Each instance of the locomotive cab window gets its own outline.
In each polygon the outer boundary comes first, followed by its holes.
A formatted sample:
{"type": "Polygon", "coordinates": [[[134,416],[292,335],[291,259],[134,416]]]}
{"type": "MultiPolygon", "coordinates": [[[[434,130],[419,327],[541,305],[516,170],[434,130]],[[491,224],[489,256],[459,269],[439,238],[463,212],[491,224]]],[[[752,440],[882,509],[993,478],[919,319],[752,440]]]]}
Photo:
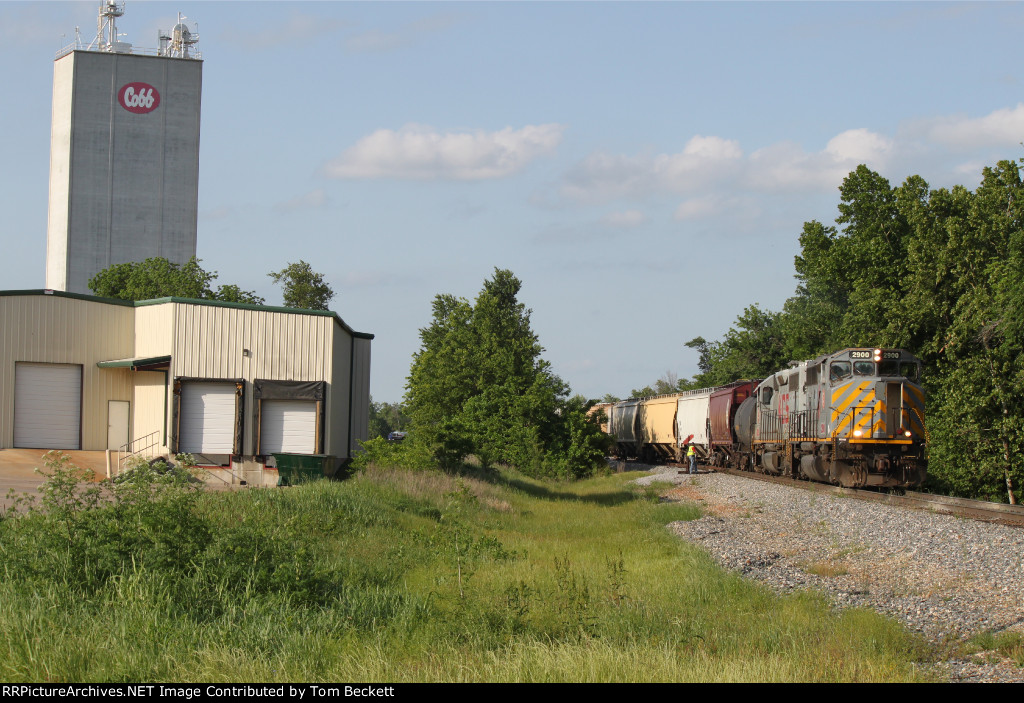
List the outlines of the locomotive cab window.
{"type": "Polygon", "coordinates": [[[770,404],[773,393],[773,388],[764,388],[761,393],[761,403],[766,406],[770,404]]]}
{"type": "Polygon", "coordinates": [[[900,364],[898,360],[890,359],[885,359],[880,363],[879,370],[879,376],[890,376],[903,375],[900,371],[900,364]]]}
{"type": "Polygon", "coordinates": [[[909,380],[914,381],[918,380],[920,368],[918,363],[910,362],[903,362],[900,366],[899,374],[909,380]]]}
{"type": "Polygon", "coordinates": [[[838,361],[832,363],[830,367],[830,381],[835,382],[851,376],[851,367],[850,362],[844,361],[838,361]]]}
{"type": "Polygon", "coordinates": [[[875,364],[871,361],[858,360],[853,363],[854,374],[868,376],[874,375],[875,371],[875,364]]]}

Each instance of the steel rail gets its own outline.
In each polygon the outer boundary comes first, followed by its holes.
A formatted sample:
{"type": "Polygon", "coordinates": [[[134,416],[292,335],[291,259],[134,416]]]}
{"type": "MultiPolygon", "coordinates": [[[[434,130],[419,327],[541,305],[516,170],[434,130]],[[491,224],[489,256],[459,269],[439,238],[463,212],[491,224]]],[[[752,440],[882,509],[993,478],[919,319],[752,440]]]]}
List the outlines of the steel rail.
{"type": "MultiPolygon", "coordinates": [[[[735,476],[795,487],[808,491],[847,496],[862,500],[912,509],[924,510],[966,518],[1020,527],[1024,527],[1024,506],[906,491],[900,493],[848,488],[786,477],[743,471],[722,467],[703,467],[708,470],[735,476]]],[[[685,473],[685,467],[679,464],[669,464],[681,469],[680,473],[685,473]]]]}

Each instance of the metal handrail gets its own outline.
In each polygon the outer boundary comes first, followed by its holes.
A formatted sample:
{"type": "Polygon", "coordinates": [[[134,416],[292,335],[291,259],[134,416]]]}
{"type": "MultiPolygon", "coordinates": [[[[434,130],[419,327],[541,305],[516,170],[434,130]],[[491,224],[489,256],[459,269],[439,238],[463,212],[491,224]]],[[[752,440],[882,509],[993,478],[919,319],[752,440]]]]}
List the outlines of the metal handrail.
{"type": "Polygon", "coordinates": [[[122,471],[127,460],[131,458],[145,453],[149,456],[153,456],[157,453],[152,450],[160,446],[160,431],[156,431],[125,444],[118,448],[117,473],[119,476],[122,471]]]}
{"type": "Polygon", "coordinates": [[[77,50],[98,53],[126,53],[133,55],[163,56],[170,58],[183,58],[187,60],[202,60],[202,52],[197,50],[190,50],[188,57],[171,56],[166,52],[161,53],[160,49],[131,46],[131,52],[117,52],[94,48],[89,48],[93,45],[87,45],[80,41],[75,41],[63,47],[56,52],[55,59],[59,59],[77,50]]]}

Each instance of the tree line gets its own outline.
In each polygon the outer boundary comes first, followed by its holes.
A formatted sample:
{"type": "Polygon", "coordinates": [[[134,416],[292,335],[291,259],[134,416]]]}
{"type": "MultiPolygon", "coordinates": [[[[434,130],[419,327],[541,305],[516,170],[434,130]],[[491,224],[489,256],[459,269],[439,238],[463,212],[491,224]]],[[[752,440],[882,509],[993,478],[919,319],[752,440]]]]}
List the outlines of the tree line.
{"type": "MultiPolygon", "coordinates": [[[[921,176],[911,176],[897,187],[862,164],[843,180],[835,225],[812,221],[804,223],[795,263],[796,290],[779,311],[765,310],[755,304],[748,306],[721,340],[710,342],[699,336],[686,344],[699,354],[698,375],[677,381],[671,391],[713,386],[744,378],[762,378],[796,360],[807,360],[848,347],[875,346],[905,348],[923,359],[930,449],[929,482],[933,490],[963,496],[1018,501],[1024,476],[1021,460],[1024,436],[1024,193],[1018,163],[1000,161],[996,166],[983,168],[981,184],[973,191],[963,186],[932,189],[921,176]]],[[[632,393],[639,395],[668,388],[670,377],[632,393]]]]}
{"type": "MultiPolygon", "coordinates": [[[[201,265],[201,260],[194,256],[184,264],[178,264],[161,257],[153,257],[140,262],[132,262],[113,265],[101,271],[89,280],[88,285],[96,296],[127,300],[144,300],[172,297],[261,305],[265,304],[264,298],[233,284],[223,284],[213,288],[218,272],[205,270],[201,265]]],[[[288,263],[284,269],[267,274],[275,284],[281,285],[284,307],[326,311],[335,294],[322,275],[314,271],[307,262],[301,260],[295,263],[288,263]]]]}

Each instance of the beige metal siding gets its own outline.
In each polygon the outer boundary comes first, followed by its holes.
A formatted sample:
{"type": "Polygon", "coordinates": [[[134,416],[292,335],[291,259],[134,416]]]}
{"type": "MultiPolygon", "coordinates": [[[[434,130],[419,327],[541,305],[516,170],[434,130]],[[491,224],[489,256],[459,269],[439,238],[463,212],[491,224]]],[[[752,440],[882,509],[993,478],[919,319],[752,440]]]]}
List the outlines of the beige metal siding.
{"type": "Polygon", "coordinates": [[[133,431],[131,439],[141,439],[155,432],[159,434],[154,438],[161,453],[166,452],[168,432],[166,421],[169,410],[170,389],[165,381],[165,372],[139,371],[133,373],[134,389],[133,431]]]}
{"type": "Polygon", "coordinates": [[[170,303],[155,305],[144,305],[135,309],[135,326],[134,357],[141,358],[163,356],[172,354],[174,350],[174,304],[170,303]]]}
{"type": "Polygon", "coordinates": [[[335,322],[332,317],[171,302],[174,307],[174,329],[171,376],[217,379],[246,379],[243,418],[243,435],[242,454],[249,455],[255,454],[254,400],[252,394],[252,382],[257,378],[278,380],[323,381],[331,384],[332,360],[331,349],[335,322]],[[249,350],[249,356],[243,356],[243,350],[249,350]]]}
{"type": "Polygon", "coordinates": [[[103,450],[107,444],[107,400],[132,400],[132,380],[129,372],[119,369],[101,369],[96,366],[97,361],[130,357],[133,351],[134,311],[131,307],[48,295],[6,295],[0,297],[0,397],[0,448],[13,447],[15,367],[16,361],[74,364],[83,366],[82,448],[86,450],[103,450]]]}
{"type": "MultiPolygon", "coordinates": [[[[133,372],[135,404],[133,418],[133,439],[140,439],[154,432],[160,432],[157,441],[161,452],[168,451],[169,428],[167,421],[170,411],[171,399],[169,373],[146,371],[133,372]]],[[[173,302],[156,305],[146,305],[135,308],[135,321],[134,358],[149,358],[174,354],[175,322],[173,302]]]]}

